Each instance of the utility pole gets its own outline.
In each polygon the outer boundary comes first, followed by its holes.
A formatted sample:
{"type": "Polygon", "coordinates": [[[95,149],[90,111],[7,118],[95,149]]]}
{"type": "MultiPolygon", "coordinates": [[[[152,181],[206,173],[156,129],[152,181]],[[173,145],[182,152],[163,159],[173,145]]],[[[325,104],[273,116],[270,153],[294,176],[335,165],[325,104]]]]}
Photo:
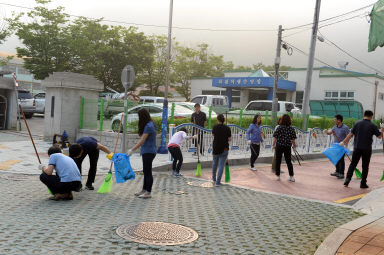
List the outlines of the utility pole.
{"type": "Polygon", "coordinates": [[[164,95],[163,109],[162,118],[161,141],[161,145],[158,149],[158,153],[163,154],[167,154],[168,152],[167,148],[166,147],[167,129],[168,111],[168,96],[169,76],[171,48],[172,25],[173,9],[173,0],[170,0],[169,18],[168,33],[167,49],[166,70],[166,81],[164,95]]]}
{"type": "Polygon", "coordinates": [[[319,16],[320,10],[321,0],[316,0],[316,3],[314,17],[312,32],[312,36],[311,40],[310,51],[308,61],[306,80],[304,94],[303,107],[302,111],[304,120],[303,123],[303,130],[306,131],[308,127],[307,126],[307,119],[308,115],[310,112],[309,104],[310,96],[311,84],[314,61],[315,50],[317,37],[318,28],[319,16]]]}
{"type": "Polygon", "coordinates": [[[278,103],[277,92],[278,86],[279,70],[281,59],[280,57],[281,53],[281,46],[282,34],[283,28],[282,30],[282,25],[279,25],[278,32],[278,36],[276,53],[275,64],[275,68],[274,83],[273,92],[272,111],[272,125],[275,126],[277,122],[277,115],[278,103]]]}

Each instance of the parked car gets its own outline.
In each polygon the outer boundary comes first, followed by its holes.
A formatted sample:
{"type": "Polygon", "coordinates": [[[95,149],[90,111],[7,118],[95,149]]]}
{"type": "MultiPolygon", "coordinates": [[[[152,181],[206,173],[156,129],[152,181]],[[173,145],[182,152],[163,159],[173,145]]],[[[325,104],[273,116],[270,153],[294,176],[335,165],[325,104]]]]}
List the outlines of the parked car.
{"type": "MultiPolygon", "coordinates": [[[[155,103],[157,104],[144,104],[133,107],[128,109],[127,119],[127,123],[131,123],[137,121],[138,121],[138,114],[137,114],[140,109],[145,108],[149,111],[151,117],[162,117],[163,108],[163,104],[159,103],[155,103]]],[[[176,118],[180,118],[191,117],[193,111],[190,110],[185,107],[184,107],[177,105],[175,107],[174,117],[176,118]]],[[[122,113],[119,113],[112,118],[111,125],[111,129],[115,132],[117,132],[119,128],[122,113]]],[[[171,114],[171,110],[169,107],[168,112],[169,117],[171,114]]]]}
{"type": "MultiPolygon", "coordinates": [[[[264,115],[266,110],[267,111],[271,112],[272,110],[272,100],[258,100],[254,101],[250,101],[247,105],[243,110],[243,116],[253,116],[258,113],[262,115],[264,115]]],[[[277,111],[279,116],[280,115],[287,113],[297,114],[301,114],[301,110],[292,102],[282,101],[278,101],[278,106],[277,111]]],[[[239,116],[240,110],[235,110],[237,111],[231,111],[230,110],[229,115],[234,117],[239,116]]]]}
{"type": "MultiPolygon", "coordinates": [[[[193,111],[195,111],[194,107],[195,103],[189,102],[175,102],[175,105],[179,105],[183,107],[185,107],[193,111]]],[[[209,113],[209,107],[205,106],[206,105],[201,105],[200,107],[202,112],[204,112],[208,119],[209,113]]],[[[213,119],[217,117],[217,113],[212,110],[211,117],[213,119]]]]}
{"type": "Polygon", "coordinates": [[[193,97],[190,102],[195,103],[199,103],[200,105],[204,105],[208,107],[211,106],[216,113],[224,113],[228,111],[229,103],[228,98],[227,96],[215,95],[198,95],[194,97],[193,97]]]}
{"type": "Polygon", "coordinates": [[[147,96],[140,96],[140,101],[138,102],[146,104],[149,103],[163,103],[164,101],[164,97],[147,96]]]}
{"type": "Polygon", "coordinates": [[[32,118],[36,108],[35,103],[35,101],[32,95],[29,91],[25,90],[18,90],[18,96],[19,106],[20,104],[22,108],[26,118],[32,118]]]}
{"type": "Polygon", "coordinates": [[[35,102],[36,107],[35,112],[36,113],[44,114],[45,110],[45,93],[39,93],[34,96],[35,102]]]}

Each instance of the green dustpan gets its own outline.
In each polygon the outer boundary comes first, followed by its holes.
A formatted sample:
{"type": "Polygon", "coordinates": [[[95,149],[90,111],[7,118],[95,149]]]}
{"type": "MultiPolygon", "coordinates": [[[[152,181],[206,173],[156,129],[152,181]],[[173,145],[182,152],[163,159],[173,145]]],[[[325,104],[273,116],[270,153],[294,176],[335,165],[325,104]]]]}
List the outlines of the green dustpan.
{"type": "Polygon", "coordinates": [[[381,176],[380,181],[383,181],[384,179],[384,172],[383,170],[382,177],[381,176]]]}
{"type": "Polygon", "coordinates": [[[230,171],[228,162],[227,160],[225,167],[225,182],[228,183],[230,182],[230,171]]]}
{"type": "Polygon", "coordinates": [[[359,169],[355,168],[355,170],[354,171],[357,179],[361,179],[362,178],[362,174],[359,169]]]}
{"type": "Polygon", "coordinates": [[[103,183],[97,192],[98,193],[109,193],[111,191],[112,187],[112,173],[113,172],[109,171],[103,183]]]}
{"type": "Polygon", "coordinates": [[[48,188],[47,188],[50,195],[54,195],[50,189],[48,188]]]}
{"type": "Polygon", "coordinates": [[[195,173],[195,177],[196,176],[200,177],[201,175],[201,165],[200,160],[197,164],[197,168],[195,173]]]}

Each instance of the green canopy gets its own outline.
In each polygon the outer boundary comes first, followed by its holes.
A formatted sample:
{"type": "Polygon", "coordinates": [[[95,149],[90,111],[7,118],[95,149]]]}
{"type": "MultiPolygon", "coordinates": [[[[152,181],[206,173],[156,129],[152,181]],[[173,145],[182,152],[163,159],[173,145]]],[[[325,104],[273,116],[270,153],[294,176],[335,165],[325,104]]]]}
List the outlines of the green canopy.
{"type": "Polygon", "coordinates": [[[380,0],[375,3],[370,15],[371,20],[369,37],[368,52],[374,51],[378,46],[383,47],[384,45],[384,0],[380,0]]]}

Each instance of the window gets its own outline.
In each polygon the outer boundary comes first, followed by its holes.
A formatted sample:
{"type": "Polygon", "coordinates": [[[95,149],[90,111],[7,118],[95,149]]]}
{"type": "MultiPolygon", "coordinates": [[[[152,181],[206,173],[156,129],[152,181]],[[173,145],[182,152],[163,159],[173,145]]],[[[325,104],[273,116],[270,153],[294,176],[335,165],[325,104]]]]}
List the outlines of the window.
{"type": "Polygon", "coordinates": [[[261,111],[262,109],[262,102],[254,102],[250,104],[249,104],[247,108],[246,109],[246,110],[251,111],[261,111]]]}
{"type": "Polygon", "coordinates": [[[35,95],[34,98],[39,99],[45,99],[45,93],[39,93],[35,95]]]}
{"type": "Polygon", "coordinates": [[[31,93],[28,91],[23,91],[19,90],[18,93],[18,99],[31,99],[33,98],[31,93]]]}
{"type": "Polygon", "coordinates": [[[384,93],[379,93],[379,100],[380,100],[384,101],[384,93]]]}
{"type": "Polygon", "coordinates": [[[157,103],[163,103],[164,101],[164,99],[157,99],[157,101],[156,99],[157,103]]]}
{"type": "Polygon", "coordinates": [[[303,91],[296,91],[296,97],[295,102],[297,106],[302,106],[304,93],[303,91]]]}
{"type": "Polygon", "coordinates": [[[162,111],[163,110],[157,107],[150,106],[149,108],[149,112],[150,114],[161,113],[162,111]]]}
{"type": "Polygon", "coordinates": [[[291,112],[292,110],[292,108],[293,110],[295,106],[293,104],[287,103],[286,102],[285,107],[287,112],[291,112]]]}
{"type": "Polygon", "coordinates": [[[213,106],[223,106],[224,104],[224,99],[220,98],[213,98],[212,103],[213,106]]]}
{"type": "Polygon", "coordinates": [[[196,97],[192,99],[191,102],[196,103],[202,104],[203,98],[204,97],[196,97]]]}
{"type": "Polygon", "coordinates": [[[354,100],[355,92],[353,91],[325,91],[325,100],[354,100]]]}
{"type": "Polygon", "coordinates": [[[206,90],[202,90],[202,95],[221,95],[221,92],[223,91],[225,95],[225,90],[206,90]]]}
{"type": "Polygon", "coordinates": [[[144,99],[145,103],[154,103],[154,99],[144,99]]]}
{"type": "Polygon", "coordinates": [[[17,71],[18,74],[23,74],[28,75],[31,73],[29,71],[23,68],[19,67],[17,71]]]}
{"type": "Polygon", "coordinates": [[[143,107],[137,107],[133,109],[128,112],[128,114],[133,114],[138,113],[138,111],[143,107]]]}
{"type": "Polygon", "coordinates": [[[272,102],[263,102],[262,109],[263,111],[268,110],[268,111],[272,111],[272,102]]]}

